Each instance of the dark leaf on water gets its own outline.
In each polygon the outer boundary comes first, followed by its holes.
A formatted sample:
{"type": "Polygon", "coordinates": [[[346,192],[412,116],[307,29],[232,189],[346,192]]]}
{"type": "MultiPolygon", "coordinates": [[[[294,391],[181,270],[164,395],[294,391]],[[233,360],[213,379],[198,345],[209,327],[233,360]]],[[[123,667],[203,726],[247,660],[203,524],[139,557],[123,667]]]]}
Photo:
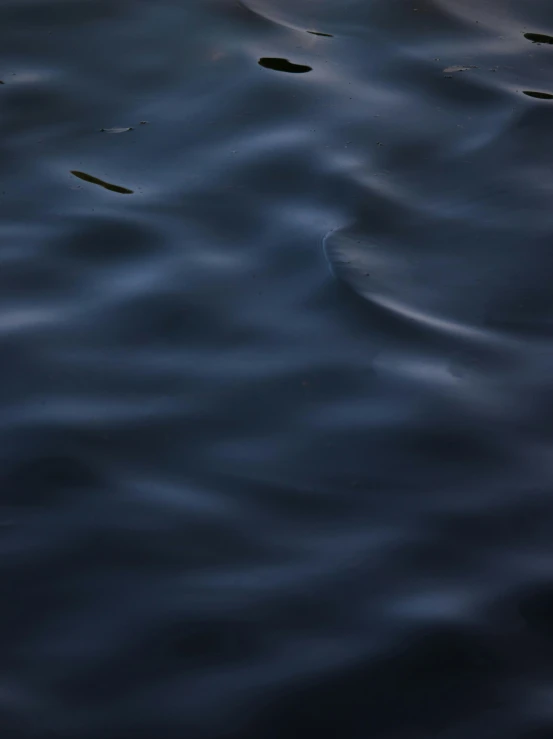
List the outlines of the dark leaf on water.
{"type": "Polygon", "coordinates": [[[548,35],[543,34],[529,33],[524,33],[524,37],[534,43],[553,44],[553,37],[548,35]]]}
{"type": "Polygon", "coordinates": [[[295,64],[286,59],[280,58],[261,58],[258,63],[263,67],[277,71],[292,73],[305,73],[311,71],[311,67],[304,65],[295,64]]]}
{"type": "Polygon", "coordinates": [[[332,38],[333,36],[330,34],[314,31],[308,30],[310,31],[306,31],[310,34],[323,37],[328,37],[332,38]]]}
{"type": "Polygon", "coordinates": [[[80,179],[88,182],[94,184],[98,185],[106,189],[117,193],[124,194],[131,194],[134,192],[132,190],[116,185],[106,182],[100,179],[86,173],[78,171],[72,170],[71,174],[80,179]]]}
{"type": "Polygon", "coordinates": [[[543,92],[531,91],[523,91],[524,94],[531,97],[539,99],[543,99],[548,100],[553,99],[553,94],[543,92]]]}
{"type": "Polygon", "coordinates": [[[115,134],[127,132],[131,131],[134,129],[131,127],[124,127],[122,128],[103,128],[99,130],[102,132],[107,132],[105,133],[115,134]]]}

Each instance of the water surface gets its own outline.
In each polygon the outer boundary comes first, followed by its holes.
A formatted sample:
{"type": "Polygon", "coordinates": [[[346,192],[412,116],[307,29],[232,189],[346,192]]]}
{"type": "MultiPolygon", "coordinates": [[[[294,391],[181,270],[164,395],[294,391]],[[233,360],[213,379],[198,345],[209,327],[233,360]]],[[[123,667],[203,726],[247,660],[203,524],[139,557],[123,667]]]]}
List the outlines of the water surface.
{"type": "Polygon", "coordinates": [[[2,570],[0,725],[3,737],[93,739],[342,737],[346,739],[539,739],[553,735],[550,695],[553,675],[552,329],[553,219],[553,18],[546,0],[3,0],[0,8],[0,217],[1,466],[0,547],[2,570]]]}

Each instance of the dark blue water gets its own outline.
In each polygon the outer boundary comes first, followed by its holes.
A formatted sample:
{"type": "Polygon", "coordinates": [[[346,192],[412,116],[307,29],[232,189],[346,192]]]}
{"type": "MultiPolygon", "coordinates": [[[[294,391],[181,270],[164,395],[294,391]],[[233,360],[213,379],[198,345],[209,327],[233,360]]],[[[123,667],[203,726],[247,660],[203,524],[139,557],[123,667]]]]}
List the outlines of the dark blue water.
{"type": "Polygon", "coordinates": [[[546,739],[553,734],[553,9],[545,0],[4,0],[0,4],[0,394],[0,736],[10,739],[256,739],[335,737],[342,739],[546,739]]]}

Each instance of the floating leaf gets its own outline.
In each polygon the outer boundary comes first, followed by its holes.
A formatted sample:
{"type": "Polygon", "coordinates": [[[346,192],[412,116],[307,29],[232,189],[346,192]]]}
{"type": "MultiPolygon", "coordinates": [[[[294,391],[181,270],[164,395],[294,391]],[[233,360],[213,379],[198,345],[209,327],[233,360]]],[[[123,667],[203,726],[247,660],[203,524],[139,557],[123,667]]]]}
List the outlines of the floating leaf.
{"type": "Polygon", "coordinates": [[[305,73],[311,71],[312,67],[292,63],[288,60],[283,58],[261,58],[258,63],[263,67],[277,71],[292,73],[305,73]]]}
{"type": "Polygon", "coordinates": [[[106,189],[117,193],[124,194],[133,194],[132,190],[116,185],[106,182],[100,179],[86,173],[79,171],[72,170],[71,174],[80,179],[88,182],[94,184],[98,185],[106,189]]]}
{"type": "Polygon", "coordinates": [[[553,94],[543,92],[531,91],[523,91],[523,95],[524,94],[531,97],[539,99],[544,99],[548,100],[553,99],[553,94]]]}
{"type": "Polygon", "coordinates": [[[314,31],[308,30],[307,33],[318,36],[324,37],[328,37],[332,38],[333,36],[330,34],[314,31]]]}
{"type": "Polygon", "coordinates": [[[534,43],[553,44],[553,37],[548,35],[543,34],[529,33],[524,33],[524,37],[534,43]]]}

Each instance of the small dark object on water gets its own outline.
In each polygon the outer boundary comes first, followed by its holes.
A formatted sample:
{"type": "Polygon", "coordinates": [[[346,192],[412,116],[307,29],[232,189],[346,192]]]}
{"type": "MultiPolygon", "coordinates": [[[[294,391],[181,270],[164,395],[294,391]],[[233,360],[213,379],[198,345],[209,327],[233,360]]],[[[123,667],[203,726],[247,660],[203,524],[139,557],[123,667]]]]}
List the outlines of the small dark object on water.
{"type": "Polygon", "coordinates": [[[72,170],[71,174],[80,179],[88,182],[94,184],[98,185],[106,189],[117,193],[124,194],[133,194],[132,190],[116,185],[109,183],[88,174],[80,171],[72,170]]]}
{"type": "Polygon", "coordinates": [[[456,65],[445,68],[443,71],[445,73],[456,73],[461,72],[468,71],[472,69],[477,69],[478,67],[474,65],[466,66],[459,65],[456,65]]]}
{"type": "Polygon", "coordinates": [[[292,63],[288,60],[283,58],[260,58],[258,62],[260,66],[277,71],[292,73],[305,73],[311,71],[312,67],[292,63]]]}
{"type": "Polygon", "coordinates": [[[553,94],[543,92],[531,91],[523,91],[523,95],[524,94],[531,97],[539,99],[549,100],[553,99],[553,94]]]}
{"type": "Polygon", "coordinates": [[[308,30],[307,33],[318,36],[324,37],[328,37],[332,38],[333,36],[330,34],[314,31],[308,30]]]}
{"type": "Polygon", "coordinates": [[[104,132],[108,133],[113,134],[128,132],[134,130],[132,127],[124,127],[122,128],[102,128],[101,127],[100,132],[104,132]]]}
{"type": "Polygon", "coordinates": [[[553,44],[553,37],[548,35],[543,34],[529,33],[524,33],[524,37],[534,43],[553,44]]]}

